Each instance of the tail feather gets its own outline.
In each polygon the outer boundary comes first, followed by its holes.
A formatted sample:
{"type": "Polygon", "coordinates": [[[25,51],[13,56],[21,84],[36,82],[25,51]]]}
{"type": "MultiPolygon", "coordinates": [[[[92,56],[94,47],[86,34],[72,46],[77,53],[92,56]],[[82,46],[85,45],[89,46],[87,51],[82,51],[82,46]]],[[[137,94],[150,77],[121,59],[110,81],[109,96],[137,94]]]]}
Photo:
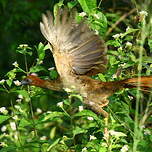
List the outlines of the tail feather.
{"type": "Polygon", "coordinates": [[[152,88],[152,76],[145,76],[141,77],[138,77],[126,79],[122,81],[122,84],[124,88],[133,88],[140,87],[138,88],[142,91],[148,91],[148,89],[152,88]]]}

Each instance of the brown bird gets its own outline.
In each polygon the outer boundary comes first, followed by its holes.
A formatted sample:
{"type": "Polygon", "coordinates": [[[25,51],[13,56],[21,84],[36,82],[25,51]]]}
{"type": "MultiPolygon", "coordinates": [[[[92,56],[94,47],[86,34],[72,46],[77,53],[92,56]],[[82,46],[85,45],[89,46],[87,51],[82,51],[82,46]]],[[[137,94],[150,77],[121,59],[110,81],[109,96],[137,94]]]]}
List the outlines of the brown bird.
{"type": "Polygon", "coordinates": [[[104,42],[100,37],[90,30],[87,24],[83,21],[78,24],[75,20],[75,11],[69,12],[67,8],[59,9],[57,15],[52,15],[49,11],[45,14],[42,15],[42,21],[40,24],[40,28],[43,35],[52,46],[51,50],[55,61],[56,68],[58,72],[60,77],[56,80],[49,81],[40,79],[36,76],[32,75],[27,76],[23,81],[22,79],[22,84],[26,84],[58,91],[63,90],[69,89],[80,94],[84,98],[84,103],[90,107],[94,111],[99,114],[101,114],[105,117],[108,117],[108,113],[102,109],[109,103],[107,98],[117,91],[124,88],[132,88],[139,87],[144,90],[147,90],[148,88],[152,88],[152,76],[148,76],[132,78],[119,81],[105,82],[93,79],[89,77],[98,73],[103,72],[106,68],[107,61],[106,52],[106,46],[104,42]]]}

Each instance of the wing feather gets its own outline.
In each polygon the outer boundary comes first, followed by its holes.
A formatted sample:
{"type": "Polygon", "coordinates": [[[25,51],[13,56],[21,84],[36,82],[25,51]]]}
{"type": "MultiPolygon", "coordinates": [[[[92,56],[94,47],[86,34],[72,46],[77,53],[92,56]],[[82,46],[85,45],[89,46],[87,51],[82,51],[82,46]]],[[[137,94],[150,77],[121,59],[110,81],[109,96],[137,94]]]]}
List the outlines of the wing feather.
{"type": "Polygon", "coordinates": [[[42,22],[40,22],[40,28],[42,33],[46,39],[47,39],[55,49],[51,52],[55,53],[59,53],[63,56],[68,56],[67,61],[66,61],[71,69],[71,71],[73,71],[77,74],[85,74],[90,72],[95,74],[99,72],[103,72],[103,71],[106,67],[107,60],[106,55],[106,47],[104,42],[99,36],[94,34],[94,32],[90,30],[87,24],[82,21],[81,23],[77,24],[75,20],[75,17],[76,11],[70,11],[66,8],[62,9],[59,9],[59,10],[56,16],[55,16],[48,11],[47,13],[42,15],[42,22]],[[96,72],[91,72],[94,70],[96,72]]]}

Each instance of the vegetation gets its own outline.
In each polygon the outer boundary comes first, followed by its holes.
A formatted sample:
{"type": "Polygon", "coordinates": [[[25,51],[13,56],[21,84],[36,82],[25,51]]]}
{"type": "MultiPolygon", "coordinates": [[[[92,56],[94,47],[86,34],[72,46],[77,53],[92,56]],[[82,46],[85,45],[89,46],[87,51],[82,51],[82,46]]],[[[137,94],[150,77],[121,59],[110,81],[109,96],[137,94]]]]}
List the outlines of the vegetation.
{"type": "Polygon", "coordinates": [[[102,36],[105,40],[108,47],[108,57],[109,61],[106,73],[100,73],[92,78],[104,81],[108,81],[119,80],[135,76],[152,75],[152,19],[150,7],[152,3],[148,0],[139,1],[135,0],[129,1],[130,0],[114,1],[110,0],[104,1],[101,0],[97,2],[96,0],[52,1],[45,2],[32,0],[13,1],[5,0],[0,0],[0,12],[4,14],[1,17],[2,24],[0,24],[1,38],[1,54],[0,68],[2,69],[0,83],[0,96],[1,100],[0,107],[0,121],[1,129],[0,140],[1,152],[41,152],[120,152],[125,152],[129,151],[138,152],[146,152],[152,150],[152,131],[151,126],[152,122],[151,111],[152,106],[151,99],[152,101],[151,91],[147,92],[142,92],[138,89],[128,89],[119,91],[109,98],[110,102],[105,109],[110,115],[108,128],[110,137],[107,141],[104,135],[104,120],[102,116],[97,115],[82,104],[82,97],[76,94],[72,93],[57,92],[35,87],[24,86],[20,86],[20,82],[24,76],[30,73],[38,73],[44,79],[55,79],[59,76],[54,68],[54,63],[47,43],[43,40],[39,30],[39,23],[41,20],[41,13],[47,10],[56,11],[57,7],[65,5],[71,9],[76,7],[78,11],[77,18],[78,21],[85,18],[87,23],[95,32],[102,36]]]}

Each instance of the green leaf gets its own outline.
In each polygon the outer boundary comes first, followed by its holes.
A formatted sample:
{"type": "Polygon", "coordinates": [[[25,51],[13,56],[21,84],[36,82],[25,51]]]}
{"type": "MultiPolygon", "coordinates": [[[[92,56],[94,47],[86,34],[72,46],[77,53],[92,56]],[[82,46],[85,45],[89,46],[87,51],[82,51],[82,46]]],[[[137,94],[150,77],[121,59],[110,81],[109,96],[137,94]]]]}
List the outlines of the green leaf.
{"type": "Polygon", "coordinates": [[[87,133],[87,130],[84,129],[77,126],[76,125],[76,129],[75,127],[73,131],[73,136],[74,136],[78,135],[76,134],[87,133]]]}
{"type": "Polygon", "coordinates": [[[44,50],[52,49],[51,48],[51,46],[48,42],[48,44],[44,46],[44,50]]]}
{"type": "Polygon", "coordinates": [[[114,131],[115,130],[111,130],[108,132],[112,135],[110,136],[113,136],[117,138],[127,136],[127,135],[122,132],[114,131]]]}
{"type": "Polygon", "coordinates": [[[120,61],[117,60],[115,56],[109,56],[109,61],[110,65],[114,65],[119,63],[120,61]]]}
{"type": "Polygon", "coordinates": [[[30,68],[30,73],[43,71],[45,71],[47,70],[43,67],[39,65],[35,65],[37,66],[34,66],[30,68]]]}
{"type": "MultiPolygon", "coordinates": [[[[105,147],[100,146],[99,151],[100,152],[107,152],[107,148],[105,147]]],[[[105,142],[105,144],[106,144],[106,143],[105,142]]]]}
{"type": "Polygon", "coordinates": [[[133,33],[137,31],[139,31],[139,29],[137,29],[129,28],[126,32],[121,35],[121,39],[122,38],[131,33],[133,33]]]}
{"type": "Polygon", "coordinates": [[[31,125],[30,121],[25,119],[21,119],[19,125],[19,127],[23,127],[21,128],[31,125]]]}
{"type": "Polygon", "coordinates": [[[16,69],[14,69],[10,71],[5,75],[7,75],[9,79],[14,79],[16,76],[16,69]]]}
{"type": "Polygon", "coordinates": [[[32,54],[31,50],[33,49],[26,44],[22,44],[20,45],[19,46],[16,51],[17,52],[21,54],[26,55],[26,54],[31,56],[32,54]]]}
{"type": "Polygon", "coordinates": [[[148,39],[148,43],[150,50],[151,53],[152,51],[152,39],[148,39]]]}
{"type": "Polygon", "coordinates": [[[107,19],[105,15],[103,13],[96,10],[93,12],[92,11],[91,18],[93,17],[94,18],[92,22],[91,23],[91,28],[100,32],[98,33],[102,36],[104,36],[107,30],[107,19]]]}
{"type": "Polygon", "coordinates": [[[30,99],[28,92],[25,90],[17,90],[13,91],[23,96],[27,102],[31,100],[30,99]]]}
{"type": "Polygon", "coordinates": [[[53,10],[54,14],[55,17],[58,13],[58,9],[63,5],[63,1],[65,0],[60,0],[59,3],[56,3],[53,10]]]}
{"type": "Polygon", "coordinates": [[[75,0],[74,1],[68,2],[67,6],[68,4],[68,8],[72,9],[72,8],[78,4],[79,3],[75,0]]]}
{"type": "Polygon", "coordinates": [[[6,91],[6,89],[0,88],[0,91],[6,91]]]}
{"type": "Polygon", "coordinates": [[[93,117],[94,119],[99,121],[100,120],[97,115],[93,112],[89,110],[85,110],[81,111],[75,114],[74,117],[83,116],[88,116],[86,117],[90,116],[88,117],[93,117]]]}
{"type": "Polygon", "coordinates": [[[152,63],[152,58],[147,56],[144,56],[143,58],[143,62],[148,63],[152,63]]]}
{"type": "Polygon", "coordinates": [[[51,70],[50,73],[50,78],[54,80],[55,79],[57,79],[58,75],[57,71],[55,70],[51,70]]]}
{"type": "Polygon", "coordinates": [[[76,94],[72,93],[74,94],[70,94],[69,99],[72,99],[73,97],[79,99],[82,103],[83,101],[83,97],[81,95],[77,94],[76,94]]]}
{"type": "Polygon", "coordinates": [[[43,60],[45,56],[45,52],[46,48],[45,47],[43,44],[43,43],[40,42],[37,49],[38,55],[39,60],[42,61],[43,60]]]}
{"type": "Polygon", "coordinates": [[[40,121],[45,121],[49,120],[50,121],[57,117],[62,117],[66,115],[62,112],[52,112],[50,113],[46,113],[40,117],[40,121]]]}
{"type": "Polygon", "coordinates": [[[55,137],[56,133],[56,127],[53,127],[50,131],[50,139],[53,139],[55,137]]]}
{"type": "Polygon", "coordinates": [[[129,62],[127,63],[123,66],[124,70],[126,68],[132,67],[134,64],[133,62],[129,62]]]}
{"type": "Polygon", "coordinates": [[[10,145],[7,147],[3,147],[0,151],[1,152],[16,152],[17,147],[14,145],[10,145]]]}
{"type": "Polygon", "coordinates": [[[119,56],[120,54],[118,51],[114,50],[108,50],[108,54],[112,55],[119,56]]]}
{"type": "Polygon", "coordinates": [[[98,76],[99,77],[101,81],[106,82],[105,76],[101,73],[99,73],[98,76]]]}
{"type": "Polygon", "coordinates": [[[127,41],[132,41],[134,37],[131,35],[127,35],[124,40],[127,41]]]}
{"type": "Polygon", "coordinates": [[[11,116],[1,115],[0,116],[0,124],[9,119],[10,117],[11,116]]]}
{"type": "Polygon", "coordinates": [[[110,40],[105,43],[109,46],[120,47],[122,45],[116,40],[110,40]]]}
{"type": "Polygon", "coordinates": [[[25,50],[17,50],[18,53],[25,55],[26,54],[30,56],[32,56],[32,52],[25,50]]]}
{"type": "Polygon", "coordinates": [[[91,13],[93,10],[94,9],[97,7],[97,3],[96,0],[78,0],[78,1],[80,4],[84,12],[91,13]]]}
{"type": "Polygon", "coordinates": [[[13,80],[9,79],[7,80],[6,81],[7,85],[10,87],[12,85],[12,81],[13,80]]]}
{"type": "Polygon", "coordinates": [[[136,56],[132,53],[129,55],[132,61],[136,63],[137,61],[136,56]]]}
{"type": "Polygon", "coordinates": [[[48,151],[50,151],[53,147],[59,143],[60,139],[59,137],[58,139],[57,139],[51,144],[47,150],[48,151]]]}

